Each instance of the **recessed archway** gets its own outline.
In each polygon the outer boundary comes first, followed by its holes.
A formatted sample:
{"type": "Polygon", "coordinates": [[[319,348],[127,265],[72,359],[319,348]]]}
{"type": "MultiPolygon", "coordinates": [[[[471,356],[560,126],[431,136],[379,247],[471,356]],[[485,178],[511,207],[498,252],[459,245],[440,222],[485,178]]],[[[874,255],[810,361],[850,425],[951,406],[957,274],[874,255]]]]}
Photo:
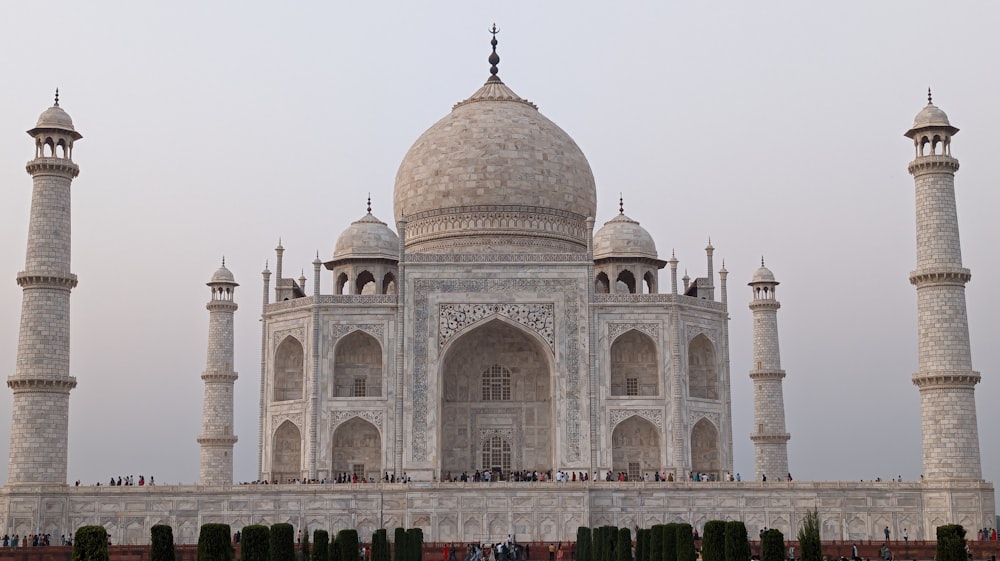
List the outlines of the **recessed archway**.
{"type": "Polygon", "coordinates": [[[689,395],[696,398],[715,400],[720,399],[719,392],[719,376],[714,345],[704,334],[699,334],[691,340],[689,345],[688,360],[689,395]]]}
{"type": "Polygon", "coordinates": [[[628,475],[629,480],[641,479],[645,473],[660,471],[660,435],[658,429],[649,421],[639,416],[632,416],[618,424],[612,433],[612,470],[615,474],[624,473],[628,475]]]}
{"type": "Polygon", "coordinates": [[[286,420],[276,430],[272,439],[272,460],[271,471],[273,480],[280,483],[285,483],[297,479],[301,476],[301,460],[302,440],[299,428],[290,421],[286,420]]]}
{"type": "Polygon", "coordinates": [[[273,378],[274,382],[273,389],[273,401],[279,401],[298,400],[303,398],[304,374],[304,354],[302,344],[293,337],[286,337],[279,345],[275,353],[273,378]]]}
{"type": "Polygon", "coordinates": [[[336,343],[333,384],[335,397],[377,397],[382,395],[383,354],[381,346],[377,339],[363,331],[357,330],[343,337],[336,343]]]}
{"type": "Polygon", "coordinates": [[[722,465],[721,458],[721,443],[718,429],[708,420],[703,418],[696,423],[691,432],[691,463],[693,473],[706,474],[717,481],[721,476],[722,465]]]}
{"type": "Polygon", "coordinates": [[[331,472],[335,477],[340,474],[345,474],[349,477],[355,474],[359,479],[366,478],[380,479],[382,469],[381,453],[382,454],[381,436],[375,425],[359,417],[355,417],[343,423],[336,428],[332,436],[332,461],[331,472]]]}
{"type": "Polygon", "coordinates": [[[659,394],[659,374],[656,343],[647,335],[633,329],[619,336],[612,344],[610,349],[611,365],[611,376],[610,383],[612,396],[654,396],[659,394]]]}

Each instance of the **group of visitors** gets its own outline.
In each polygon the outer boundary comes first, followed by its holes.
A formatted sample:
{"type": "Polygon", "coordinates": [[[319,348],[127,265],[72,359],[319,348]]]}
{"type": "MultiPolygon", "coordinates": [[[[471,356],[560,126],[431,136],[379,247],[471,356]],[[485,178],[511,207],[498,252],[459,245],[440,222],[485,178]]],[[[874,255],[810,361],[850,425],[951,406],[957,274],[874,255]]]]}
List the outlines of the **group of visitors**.
{"type": "Polygon", "coordinates": [[[981,528],[978,533],[978,541],[997,541],[998,537],[996,528],[981,528]]]}
{"type": "MultiPolygon", "coordinates": [[[[2,545],[4,548],[11,547],[11,548],[32,546],[34,547],[41,546],[47,546],[51,545],[51,534],[32,534],[22,537],[15,533],[12,537],[8,534],[4,534],[2,538],[2,545]]],[[[60,539],[60,545],[66,546],[72,544],[72,536],[62,535],[60,539]]]]}
{"type": "MultiPolygon", "coordinates": [[[[467,544],[464,561],[520,561],[530,559],[530,544],[518,544],[511,533],[506,540],[491,544],[481,544],[471,543],[467,544]]],[[[442,561],[457,561],[457,554],[454,547],[447,544],[443,548],[442,561]]],[[[557,549],[553,544],[550,548],[550,560],[555,560],[557,549]]],[[[558,561],[562,561],[561,544],[558,550],[558,561]]]]}

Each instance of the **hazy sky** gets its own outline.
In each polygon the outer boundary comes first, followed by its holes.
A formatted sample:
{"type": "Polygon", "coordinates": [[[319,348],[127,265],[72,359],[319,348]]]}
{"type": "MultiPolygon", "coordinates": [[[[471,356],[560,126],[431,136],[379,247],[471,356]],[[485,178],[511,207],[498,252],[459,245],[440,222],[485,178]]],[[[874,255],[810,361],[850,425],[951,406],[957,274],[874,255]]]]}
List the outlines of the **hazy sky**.
{"type": "MultiPolygon", "coordinates": [[[[909,378],[916,369],[916,297],[907,277],[915,262],[913,182],[906,169],[914,150],[903,134],[926,101],[927,86],[960,131],[951,146],[962,167],[955,180],[965,265],[974,273],[967,292],[974,364],[984,377],[976,392],[985,477],[1000,481],[1000,450],[992,433],[1000,420],[1000,347],[995,339],[1000,315],[996,162],[1000,76],[995,70],[997,2],[866,1],[826,2],[463,2],[5,2],[0,9],[0,183],[4,192],[0,270],[0,364],[13,374],[21,298],[14,276],[23,268],[32,183],[23,166],[34,153],[27,131],[61,88],[62,104],[84,136],[73,152],[82,172],[73,185],[73,270],[81,279],[72,296],[72,372],[80,383],[71,396],[69,479],[92,483],[119,475],[154,474],[158,482],[196,482],[210,291],[205,285],[223,257],[239,283],[236,335],[236,479],[256,478],[261,289],[261,271],[281,236],[287,273],[310,272],[315,252],[329,260],[338,234],[362,214],[370,191],[376,216],[392,223],[392,187],[399,162],[415,138],[488,78],[489,25],[498,23],[501,79],[574,137],[592,164],[599,191],[598,227],[615,215],[621,191],[627,213],[650,230],[664,259],[673,249],[692,277],[704,275],[707,237],[730,272],[730,337],[736,471],[752,474],[749,280],[763,255],[781,283],[779,320],[791,470],[796,479],[845,480],[919,476],[921,469],[919,397],[909,378]]],[[[0,448],[8,445],[11,395],[5,388],[0,396],[0,448]]],[[[324,269],[323,292],[332,292],[332,277],[324,269]]]]}

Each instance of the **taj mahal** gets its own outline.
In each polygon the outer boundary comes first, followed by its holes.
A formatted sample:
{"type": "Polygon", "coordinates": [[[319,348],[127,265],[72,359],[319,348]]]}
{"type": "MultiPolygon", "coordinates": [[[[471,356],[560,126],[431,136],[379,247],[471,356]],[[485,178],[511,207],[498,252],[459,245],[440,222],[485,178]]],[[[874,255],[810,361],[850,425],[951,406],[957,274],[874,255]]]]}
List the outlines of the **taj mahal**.
{"type": "Polygon", "coordinates": [[[972,273],[962,265],[954,187],[958,161],[951,152],[957,130],[930,97],[905,133],[915,148],[909,168],[916,185],[917,266],[909,275],[917,294],[920,369],[911,377],[921,396],[923,477],[913,482],[790,481],[778,327],[777,277],[766,265],[740,279],[731,295],[726,266],[717,268],[710,240],[695,278],[679,277],[678,259],[659,252],[653,237],[619,205],[617,216],[598,217],[597,186],[586,157],[571,137],[500,79],[495,28],[488,80],[417,138],[397,169],[391,218],[368,212],[342,230],[331,256],[316,256],[310,281],[286,276],[281,243],[261,277],[260,373],[234,372],[233,317],[246,293],[224,264],[208,280],[208,353],[204,373],[199,485],[72,487],[66,482],[70,393],[78,383],[69,373],[70,295],[78,280],[70,270],[70,185],[80,170],[72,154],[82,136],[57,98],[28,132],[36,151],[27,165],[33,187],[26,262],[17,278],[23,297],[16,369],[6,382],[14,395],[8,478],[0,493],[0,528],[9,533],[66,533],[83,524],[103,524],[115,543],[146,543],[152,524],[170,523],[179,542],[194,542],[202,523],[223,522],[233,527],[289,521],[298,528],[357,528],[362,537],[381,527],[421,527],[427,541],[478,541],[514,533],[520,540],[572,541],[578,526],[642,527],[671,521],[744,520],[751,531],[767,526],[793,536],[806,512],[818,509],[823,539],[871,539],[885,528],[930,540],[937,525],[959,522],[968,530],[995,525],[994,485],[982,479],[974,391],[981,377],[972,367],[964,294],[972,273]],[[236,379],[259,376],[258,474],[264,485],[233,484],[233,390],[236,379]],[[733,296],[753,312],[753,358],[750,372],[730,372],[729,307],[733,296]],[[753,402],[754,475],[734,481],[732,400],[753,402]],[[733,374],[752,379],[753,396],[731,395],[733,374]],[[495,473],[490,483],[466,481],[462,474],[495,473]],[[511,472],[538,474],[532,481],[513,480],[511,472]],[[357,483],[331,483],[344,476],[357,483]]]}

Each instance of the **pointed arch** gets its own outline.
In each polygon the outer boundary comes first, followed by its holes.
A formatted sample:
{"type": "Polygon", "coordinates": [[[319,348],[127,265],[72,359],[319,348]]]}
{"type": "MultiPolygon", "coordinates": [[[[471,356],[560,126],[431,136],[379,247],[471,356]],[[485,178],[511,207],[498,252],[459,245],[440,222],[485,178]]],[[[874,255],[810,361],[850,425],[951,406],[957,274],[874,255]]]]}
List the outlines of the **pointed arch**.
{"type": "Polygon", "coordinates": [[[271,467],[272,479],[280,483],[290,482],[300,477],[302,470],[302,441],[300,429],[290,420],[286,420],[276,429],[272,438],[272,458],[271,467]]]}
{"type": "Polygon", "coordinates": [[[391,272],[387,272],[384,276],[382,280],[382,294],[397,294],[396,280],[396,276],[391,272]]]}
{"type": "Polygon", "coordinates": [[[331,471],[335,478],[337,474],[357,475],[359,479],[373,477],[379,480],[382,470],[382,437],[377,427],[370,422],[360,417],[354,417],[338,425],[332,434],[331,471]]]}
{"type": "Polygon", "coordinates": [[[656,274],[652,271],[648,271],[644,274],[643,279],[645,286],[645,290],[647,294],[656,294],[658,290],[657,285],[657,281],[656,274]]]}
{"type": "Polygon", "coordinates": [[[632,329],[617,337],[612,344],[610,350],[611,396],[654,396],[659,394],[659,363],[656,343],[645,333],[632,329]]]}
{"type": "Polygon", "coordinates": [[[375,337],[361,330],[356,330],[338,340],[335,347],[333,385],[335,397],[377,397],[382,395],[383,365],[383,348],[375,337]]]}
{"type": "Polygon", "coordinates": [[[620,292],[636,293],[636,281],[635,276],[629,269],[623,269],[618,275],[616,282],[617,291],[620,292]]]}
{"type": "Polygon", "coordinates": [[[658,429],[648,420],[635,414],[621,422],[613,429],[611,437],[612,447],[612,472],[617,473],[627,473],[629,480],[636,480],[651,471],[659,471],[661,461],[660,434],[658,429]]]}
{"type": "Polygon", "coordinates": [[[302,344],[294,337],[288,335],[278,346],[275,352],[273,375],[273,401],[303,400],[303,392],[305,375],[304,364],[304,352],[302,344]]]}
{"type": "Polygon", "coordinates": [[[715,480],[720,480],[722,472],[721,442],[718,429],[708,418],[702,418],[694,426],[691,431],[691,464],[693,472],[706,474],[715,480]]]}
{"type": "Polygon", "coordinates": [[[335,283],[335,294],[341,295],[346,294],[345,289],[347,288],[349,279],[347,273],[342,272],[337,275],[335,283]]]}
{"type": "Polygon", "coordinates": [[[608,294],[610,291],[610,282],[607,274],[602,271],[596,275],[595,284],[595,293],[600,294],[608,294]]]}
{"type": "Polygon", "coordinates": [[[714,400],[720,400],[718,362],[714,345],[704,334],[699,334],[690,341],[688,353],[688,388],[690,397],[714,400]]]}
{"type": "Polygon", "coordinates": [[[355,287],[356,291],[355,294],[376,294],[376,283],[374,275],[369,270],[364,270],[357,275],[355,282],[355,287]]]}
{"type": "Polygon", "coordinates": [[[481,457],[478,466],[479,469],[488,469],[499,468],[505,473],[511,470],[511,462],[512,452],[510,440],[499,435],[494,435],[485,439],[481,446],[481,457]]]}

